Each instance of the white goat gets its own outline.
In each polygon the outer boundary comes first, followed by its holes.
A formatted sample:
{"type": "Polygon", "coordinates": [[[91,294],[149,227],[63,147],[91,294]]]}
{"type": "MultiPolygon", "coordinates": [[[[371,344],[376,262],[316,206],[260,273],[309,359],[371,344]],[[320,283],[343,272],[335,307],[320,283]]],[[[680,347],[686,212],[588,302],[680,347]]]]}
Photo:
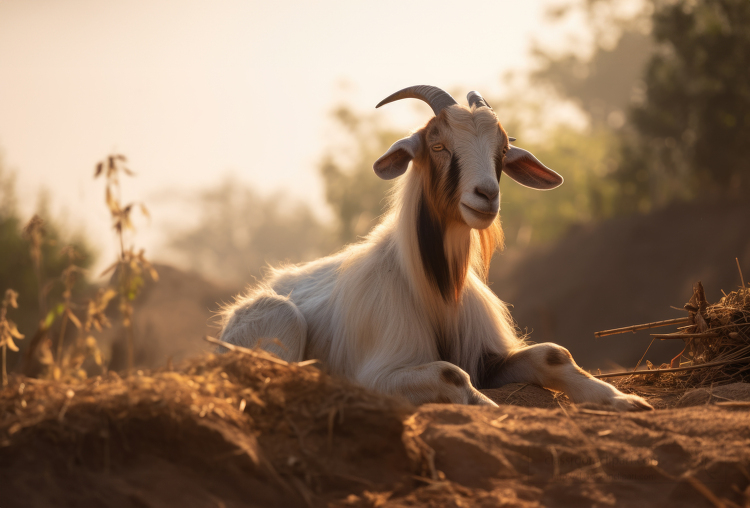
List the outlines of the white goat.
{"type": "Polygon", "coordinates": [[[377,391],[403,396],[415,404],[434,402],[495,405],[476,388],[491,388],[514,382],[531,383],[564,392],[575,402],[609,403],[619,410],[653,409],[643,398],[626,394],[580,369],[564,347],[550,343],[528,346],[517,336],[507,308],[485,284],[490,258],[503,239],[498,217],[500,173],[528,187],[547,190],[561,185],[562,178],[539,162],[531,153],[509,144],[509,138],[491,108],[477,92],[468,93],[469,107],[458,105],[450,95],[435,86],[413,86],[393,94],[377,106],[407,97],[427,101],[436,115],[423,128],[396,143],[373,164],[376,175],[387,180],[403,175],[411,161],[412,169],[398,182],[387,213],[369,236],[334,255],[313,262],[271,270],[267,278],[223,311],[222,341],[250,347],[257,345],[289,361],[318,358],[334,375],[345,376],[377,391]]]}

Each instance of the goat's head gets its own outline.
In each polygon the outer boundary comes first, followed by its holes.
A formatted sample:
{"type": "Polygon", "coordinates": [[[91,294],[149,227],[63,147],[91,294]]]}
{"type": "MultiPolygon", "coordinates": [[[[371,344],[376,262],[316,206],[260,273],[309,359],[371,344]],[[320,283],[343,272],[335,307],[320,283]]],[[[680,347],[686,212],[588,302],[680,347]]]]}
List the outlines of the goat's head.
{"type": "Polygon", "coordinates": [[[437,211],[445,218],[462,222],[474,229],[484,229],[490,226],[496,218],[500,204],[499,182],[502,172],[524,186],[543,190],[552,189],[562,184],[563,178],[545,166],[529,152],[510,144],[515,138],[509,138],[494,112],[480,94],[471,91],[468,95],[469,107],[460,105],[446,92],[433,86],[412,86],[395,93],[380,102],[376,107],[405,98],[415,98],[425,101],[433,109],[435,116],[423,127],[410,136],[393,144],[388,151],[375,162],[373,167],[379,177],[388,180],[402,175],[412,160],[416,169],[421,172],[425,183],[425,194],[437,211]]]}

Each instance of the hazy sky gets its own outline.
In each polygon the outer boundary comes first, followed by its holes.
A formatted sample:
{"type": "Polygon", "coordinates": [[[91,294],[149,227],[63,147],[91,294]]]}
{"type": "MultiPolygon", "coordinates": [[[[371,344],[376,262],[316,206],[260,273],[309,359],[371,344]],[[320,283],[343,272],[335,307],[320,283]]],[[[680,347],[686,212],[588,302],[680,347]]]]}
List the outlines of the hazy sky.
{"type": "MultiPolygon", "coordinates": [[[[126,154],[138,176],[125,187],[124,197],[158,204],[165,191],[206,188],[230,172],[265,193],[281,189],[321,206],[322,186],[314,169],[330,131],[330,107],[344,99],[358,110],[367,110],[393,91],[412,84],[475,88],[488,95],[500,93],[503,72],[528,68],[531,38],[549,42],[552,33],[542,19],[546,0],[456,2],[384,0],[373,2],[322,0],[311,2],[195,1],[82,1],[0,0],[0,150],[6,167],[16,171],[23,215],[31,214],[41,187],[50,191],[52,210],[89,235],[107,257],[114,251],[103,201],[103,182],[91,179],[96,161],[114,150],[126,154]]],[[[412,107],[396,103],[378,113],[407,129],[416,126],[412,107]]],[[[166,220],[155,212],[154,222],[140,238],[153,253],[166,220]]]]}

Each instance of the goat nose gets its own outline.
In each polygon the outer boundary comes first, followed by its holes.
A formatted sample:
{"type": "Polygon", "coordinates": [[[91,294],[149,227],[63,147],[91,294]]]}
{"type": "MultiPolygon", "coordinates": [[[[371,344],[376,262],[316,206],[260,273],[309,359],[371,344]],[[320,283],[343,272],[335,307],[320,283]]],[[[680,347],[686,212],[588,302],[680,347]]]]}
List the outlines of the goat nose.
{"type": "Polygon", "coordinates": [[[480,197],[484,198],[491,202],[497,197],[499,193],[499,189],[497,186],[493,187],[483,187],[477,186],[475,189],[475,194],[480,197]]]}

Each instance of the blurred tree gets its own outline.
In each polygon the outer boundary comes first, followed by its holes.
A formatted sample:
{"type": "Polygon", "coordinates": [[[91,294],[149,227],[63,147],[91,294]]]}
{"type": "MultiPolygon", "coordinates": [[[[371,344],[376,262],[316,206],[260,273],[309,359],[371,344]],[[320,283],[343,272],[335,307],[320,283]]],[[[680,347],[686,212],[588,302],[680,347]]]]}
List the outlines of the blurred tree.
{"type": "Polygon", "coordinates": [[[542,66],[531,75],[536,83],[550,84],[563,97],[571,100],[581,107],[595,127],[603,126],[618,129],[625,124],[625,112],[632,98],[641,92],[642,85],[640,77],[653,45],[651,37],[639,31],[629,30],[624,32],[613,48],[597,47],[590,59],[571,54],[556,57],[537,49],[536,54],[542,66]]]}
{"type": "MultiPolygon", "coordinates": [[[[15,312],[15,320],[21,332],[29,338],[33,336],[40,319],[39,281],[37,279],[30,254],[30,244],[23,234],[22,230],[24,226],[17,209],[14,175],[5,170],[0,159],[0,292],[12,288],[19,293],[18,301],[19,307],[15,312]]],[[[37,213],[43,221],[44,235],[41,247],[41,267],[42,285],[52,281],[49,291],[48,301],[53,305],[61,301],[63,287],[60,281],[61,274],[68,265],[68,257],[62,252],[64,247],[70,245],[82,256],[76,263],[83,268],[88,268],[93,264],[94,258],[91,248],[83,238],[66,233],[65,228],[53,219],[46,205],[46,198],[42,195],[37,213]]],[[[80,294],[87,289],[87,282],[82,278],[73,289],[76,294],[80,294]]],[[[18,344],[22,351],[28,346],[29,341],[22,341],[18,344]]],[[[16,363],[14,357],[10,364],[16,363]]]]}
{"type": "Polygon", "coordinates": [[[559,23],[576,12],[584,18],[591,33],[590,49],[583,51],[570,48],[561,53],[558,49],[543,49],[537,46],[533,52],[537,62],[537,68],[531,75],[532,82],[538,86],[551,86],[558,95],[577,104],[587,116],[594,128],[603,127],[615,129],[622,127],[626,119],[625,113],[632,99],[642,94],[642,73],[654,46],[650,31],[649,16],[651,11],[649,2],[637,2],[618,0],[576,0],[548,9],[547,16],[553,22],[559,23]]]}
{"type": "Polygon", "coordinates": [[[198,197],[200,221],[197,227],[173,234],[169,245],[185,256],[190,267],[215,279],[234,284],[244,284],[261,275],[262,268],[268,263],[275,264],[282,262],[296,263],[310,260],[330,252],[334,246],[331,232],[319,222],[308,206],[279,194],[265,198],[257,195],[253,190],[230,178],[214,188],[202,192],[198,197]]]}
{"type": "Polygon", "coordinates": [[[356,113],[346,106],[341,106],[332,111],[337,127],[345,135],[342,142],[326,148],[319,170],[324,182],[327,202],[334,212],[339,243],[343,244],[355,241],[357,237],[367,234],[387,205],[386,195],[393,183],[384,181],[376,177],[372,169],[373,162],[379,157],[396,141],[405,135],[383,126],[374,116],[356,113]]]}
{"type": "Polygon", "coordinates": [[[630,116],[633,128],[625,139],[623,150],[624,161],[618,173],[628,197],[625,204],[644,210],[660,205],[672,199],[711,195],[737,195],[750,189],[750,142],[750,3],[746,0],[694,0],[689,2],[654,1],[653,34],[659,45],[648,64],[645,76],[645,96],[643,101],[632,108],[630,116]]]}
{"type": "Polygon", "coordinates": [[[529,150],[546,165],[564,176],[565,184],[551,192],[541,192],[518,185],[507,177],[501,177],[501,216],[507,244],[524,246],[532,242],[539,243],[554,240],[573,224],[608,217],[614,213],[613,204],[617,188],[610,176],[617,166],[618,160],[616,156],[618,143],[616,135],[610,131],[602,128],[592,131],[581,132],[562,125],[548,135],[546,139],[537,143],[516,143],[529,150]]]}

